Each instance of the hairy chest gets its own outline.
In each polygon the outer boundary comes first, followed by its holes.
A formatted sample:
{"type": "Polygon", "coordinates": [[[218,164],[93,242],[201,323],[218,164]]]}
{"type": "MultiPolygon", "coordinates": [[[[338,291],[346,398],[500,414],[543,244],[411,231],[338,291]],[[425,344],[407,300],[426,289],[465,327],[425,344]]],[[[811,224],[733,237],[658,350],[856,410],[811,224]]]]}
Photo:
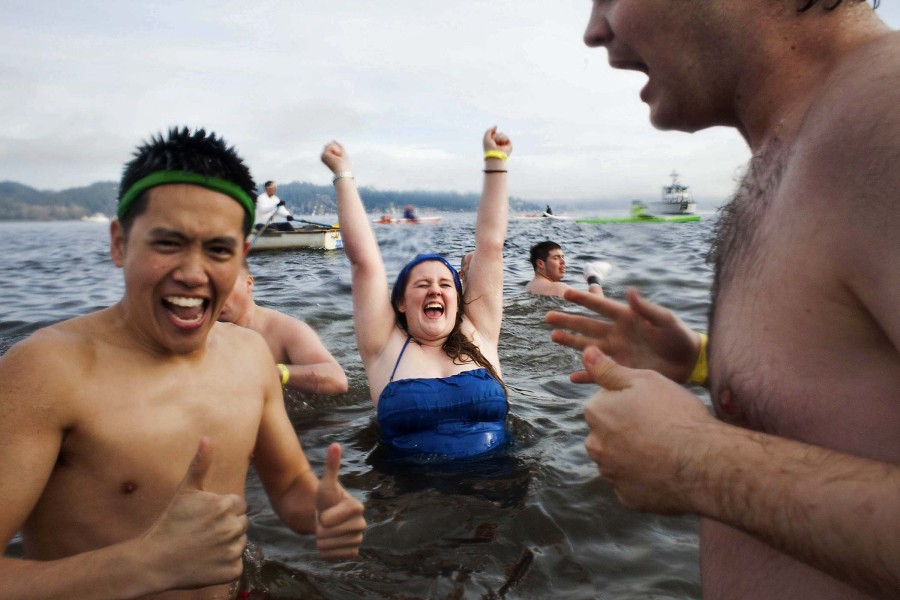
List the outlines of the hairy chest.
{"type": "Polygon", "coordinates": [[[712,399],[718,416],[725,421],[765,432],[829,446],[862,451],[867,436],[892,438],[884,419],[895,412],[878,366],[884,357],[873,341],[878,335],[861,306],[843,283],[842,254],[847,251],[826,199],[804,193],[803,179],[784,167],[784,157],[754,164],[721,220],[715,248],[716,273],[711,314],[710,381],[712,399]],[[865,404],[853,402],[861,393],[869,394],[865,404]]]}

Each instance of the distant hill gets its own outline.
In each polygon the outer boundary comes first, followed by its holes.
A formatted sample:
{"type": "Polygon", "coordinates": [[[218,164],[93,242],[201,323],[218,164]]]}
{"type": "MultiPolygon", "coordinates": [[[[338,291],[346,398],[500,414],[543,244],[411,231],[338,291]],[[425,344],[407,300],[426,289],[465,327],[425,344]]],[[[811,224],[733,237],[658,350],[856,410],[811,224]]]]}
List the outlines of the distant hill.
{"type": "Polygon", "coordinates": [[[14,182],[0,182],[0,220],[63,220],[76,219],[99,212],[108,215],[114,214],[115,210],[118,184],[114,182],[98,182],[85,187],[74,188],[58,191],[42,191],[14,182]]]}
{"type": "MultiPolygon", "coordinates": [[[[72,188],[59,191],[41,191],[16,182],[0,182],[0,220],[72,220],[100,212],[110,217],[116,213],[117,182],[98,182],[85,187],[72,188]]],[[[402,209],[405,205],[410,204],[422,211],[465,212],[477,210],[479,194],[461,194],[454,192],[408,191],[385,191],[364,187],[359,190],[368,210],[374,212],[390,212],[402,209]]],[[[319,186],[303,182],[293,182],[278,185],[278,195],[294,213],[302,215],[319,214],[333,214],[337,211],[333,186],[319,186]]],[[[540,210],[545,203],[510,198],[511,210],[515,212],[540,210]]]]}

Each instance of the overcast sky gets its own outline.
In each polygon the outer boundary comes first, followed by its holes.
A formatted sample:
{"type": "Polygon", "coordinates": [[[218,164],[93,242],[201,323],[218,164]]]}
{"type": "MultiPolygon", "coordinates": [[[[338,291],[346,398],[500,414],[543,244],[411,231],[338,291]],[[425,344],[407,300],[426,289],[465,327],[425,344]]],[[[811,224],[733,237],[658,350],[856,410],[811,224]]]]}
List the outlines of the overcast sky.
{"type": "MultiPolygon", "coordinates": [[[[53,190],[117,178],[136,143],[173,125],[203,126],[222,134],[248,161],[257,180],[331,182],[319,156],[324,143],[337,138],[349,151],[359,183],[381,189],[477,191],[480,187],[481,134],[496,123],[514,139],[511,194],[526,199],[569,199],[654,198],[675,168],[700,200],[721,201],[733,192],[735,175],[750,156],[742,139],[732,129],[718,128],[692,135],[653,130],[638,95],[647,78],[643,74],[610,70],[604,50],[584,47],[581,38],[591,7],[590,0],[414,0],[177,1],[1,0],[0,40],[0,179],[53,190]]],[[[883,0],[879,13],[892,28],[900,28],[900,8],[895,0],[883,0]]]]}

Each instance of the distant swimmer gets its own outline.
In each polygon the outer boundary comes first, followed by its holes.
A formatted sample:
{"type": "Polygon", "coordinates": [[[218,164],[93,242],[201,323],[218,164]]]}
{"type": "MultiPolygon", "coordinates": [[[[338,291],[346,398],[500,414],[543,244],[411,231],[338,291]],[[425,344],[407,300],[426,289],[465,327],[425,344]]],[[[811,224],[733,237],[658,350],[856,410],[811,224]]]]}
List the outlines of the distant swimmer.
{"type": "Polygon", "coordinates": [[[307,324],[300,320],[275,310],[257,305],[253,297],[254,279],[245,260],[234,286],[219,316],[219,321],[228,322],[252,329],[262,335],[270,349],[278,376],[283,385],[305,392],[321,394],[340,394],[348,391],[348,382],[344,370],[322,343],[315,331],[307,324]]]}
{"type": "Polygon", "coordinates": [[[331,560],[356,557],[366,525],[362,505],[338,483],[342,447],[334,443],[328,448],[321,480],[312,471],[285,410],[280,386],[266,342],[256,332],[215,321],[233,286],[249,244],[246,239],[254,221],[253,180],[242,160],[220,137],[184,127],[140,145],[124,171],[119,190],[118,217],[110,224],[112,263],[123,271],[124,295],[114,306],[41,329],[0,357],[0,528],[5,544],[20,531],[26,558],[0,558],[0,595],[1,599],[78,598],[197,600],[235,597],[234,581],[241,575],[248,525],[245,484],[251,463],[278,516],[295,532],[315,535],[320,556],[331,560]]]}
{"type": "MultiPolygon", "coordinates": [[[[559,244],[548,240],[537,244],[531,247],[529,259],[534,271],[534,277],[526,286],[525,291],[531,294],[562,297],[566,291],[573,288],[562,281],[567,271],[567,264],[563,250],[559,244]]],[[[603,296],[602,282],[612,268],[610,263],[603,261],[587,263],[582,270],[590,292],[603,296]]]]}
{"type": "Polygon", "coordinates": [[[452,458],[480,455],[501,448],[507,440],[508,402],[499,367],[498,345],[503,309],[503,251],[508,219],[507,159],[513,147],[508,137],[492,127],[483,135],[484,161],[483,189],[476,220],[474,250],[466,279],[466,302],[462,301],[462,284],[455,268],[440,254],[428,253],[418,255],[400,270],[392,290],[388,288],[385,266],[352,176],[348,154],[336,141],[326,146],[321,158],[333,174],[345,253],[351,262],[355,333],[381,430],[382,443],[404,453],[452,458]]]}

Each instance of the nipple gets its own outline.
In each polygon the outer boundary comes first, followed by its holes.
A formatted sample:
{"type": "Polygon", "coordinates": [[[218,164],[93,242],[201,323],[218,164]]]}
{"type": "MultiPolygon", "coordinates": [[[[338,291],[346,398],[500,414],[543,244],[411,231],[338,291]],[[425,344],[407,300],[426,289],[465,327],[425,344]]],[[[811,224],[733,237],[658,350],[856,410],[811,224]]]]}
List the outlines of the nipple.
{"type": "Polygon", "coordinates": [[[131,481],[125,481],[120,487],[121,493],[127,495],[131,494],[135,492],[137,488],[137,484],[131,481]]]}

